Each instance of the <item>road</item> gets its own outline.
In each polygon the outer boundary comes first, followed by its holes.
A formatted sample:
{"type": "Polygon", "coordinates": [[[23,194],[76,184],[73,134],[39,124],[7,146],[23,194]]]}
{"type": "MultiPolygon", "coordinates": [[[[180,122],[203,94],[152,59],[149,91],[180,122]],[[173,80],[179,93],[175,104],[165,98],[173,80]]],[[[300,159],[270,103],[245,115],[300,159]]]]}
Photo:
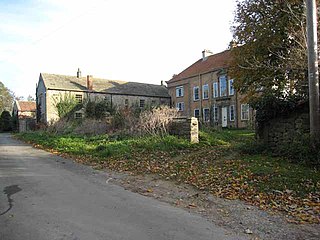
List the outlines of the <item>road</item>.
{"type": "Polygon", "coordinates": [[[201,217],[158,201],[126,190],[121,187],[110,183],[106,181],[109,177],[106,172],[94,170],[90,166],[85,166],[38,149],[34,149],[29,145],[14,139],[8,134],[1,133],[0,138],[0,240],[7,240],[101,240],[145,240],[149,239],[156,240],[183,240],[246,239],[242,236],[236,235],[212,223],[201,217]]]}

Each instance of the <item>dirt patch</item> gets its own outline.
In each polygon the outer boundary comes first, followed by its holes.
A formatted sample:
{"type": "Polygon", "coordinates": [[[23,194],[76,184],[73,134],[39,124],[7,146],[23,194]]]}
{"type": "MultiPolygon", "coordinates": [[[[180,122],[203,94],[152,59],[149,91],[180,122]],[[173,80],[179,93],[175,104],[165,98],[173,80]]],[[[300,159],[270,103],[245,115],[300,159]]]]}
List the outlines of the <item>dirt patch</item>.
{"type": "Polygon", "coordinates": [[[217,197],[204,191],[200,191],[189,185],[185,184],[178,184],[161,179],[158,175],[131,175],[127,173],[116,173],[108,170],[104,170],[111,176],[107,181],[121,186],[130,191],[168,203],[176,207],[182,208],[193,213],[199,214],[219,226],[223,226],[231,231],[238,233],[245,233],[252,239],[298,240],[303,239],[318,240],[320,237],[320,227],[316,224],[307,224],[301,225],[290,223],[286,220],[285,216],[280,213],[267,212],[238,200],[228,200],[217,197]]]}

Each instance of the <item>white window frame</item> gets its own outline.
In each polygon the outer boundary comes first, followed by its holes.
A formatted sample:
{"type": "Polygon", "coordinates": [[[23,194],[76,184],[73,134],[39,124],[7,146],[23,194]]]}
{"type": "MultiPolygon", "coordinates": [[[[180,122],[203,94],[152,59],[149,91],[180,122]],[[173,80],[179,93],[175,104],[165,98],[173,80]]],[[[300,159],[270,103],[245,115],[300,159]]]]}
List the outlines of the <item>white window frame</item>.
{"type": "Polygon", "coordinates": [[[213,98],[215,98],[219,97],[219,95],[218,82],[214,82],[213,85],[213,98]]]}
{"type": "Polygon", "coordinates": [[[183,86],[179,86],[177,87],[176,88],[176,97],[183,97],[184,95],[184,90],[183,86]]]}
{"type": "Polygon", "coordinates": [[[193,88],[193,100],[196,101],[200,100],[200,91],[199,86],[197,86],[193,88]],[[198,91],[198,98],[196,98],[195,92],[196,88],[198,91]]]}
{"type": "Polygon", "coordinates": [[[226,97],[228,92],[227,79],[226,75],[221,75],[219,78],[219,96],[222,97],[226,97]],[[225,83],[225,89],[223,89],[225,91],[222,91],[222,88],[224,85],[223,86],[222,82],[226,82],[225,83]],[[222,81],[223,80],[225,81],[222,81]]]}
{"type": "Polygon", "coordinates": [[[219,122],[219,110],[218,106],[214,105],[213,106],[213,121],[215,122],[219,122]]]}
{"type": "Polygon", "coordinates": [[[209,99],[209,88],[208,84],[206,84],[202,86],[202,99],[209,99]],[[207,92],[206,96],[205,97],[205,92],[207,92]]]}
{"type": "Polygon", "coordinates": [[[194,117],[198,118],[200,118],[200,109],[194,109],[194,117]],[[197,110],[198,112],[198,117],[197,117],[195,113],[196,113],[197,110]]]}
{"type": "Polygon", "coordinates": [[[178,102],[176,105],[176,107],[179,112],[183,112],[184,110],[184,102],[178,102]]]}
{"type": "Polygon", "coordinates": [[[229,83],[228,88],[229,92],[228,90],[229,94],[229,96],[233,96],[235,93],[235,91],[233,85],[234,80],[232,79],[231,79],[227,82],[229,83]]]}
{"type": "Polygon", "coordinates": [[[203,108],[203,121],[206,122],[210,122],[210,109],[208,108],[203,108]],[[208,110],[208,119],[205,118],[206,114],[205,116],[205,110],[208,110]]]}
{"type": "Polygon", "coordinates": [[[241,104],[241,120],[249,120],[249,104],[241,104]],[[244,107],[248,108],[247,109],[244,113],[244,107]],[[246,118],[244,114],[246,114],[247,117],[246,118]]]}
{"type": "Polygon", "coordinates": [[[230,105],[229,108],[229,120],[231,121],[235,121],[235,105],[230,105]],[[233,117],[232,119],[232,114],[231,114],[233,111],[233,117]]]}

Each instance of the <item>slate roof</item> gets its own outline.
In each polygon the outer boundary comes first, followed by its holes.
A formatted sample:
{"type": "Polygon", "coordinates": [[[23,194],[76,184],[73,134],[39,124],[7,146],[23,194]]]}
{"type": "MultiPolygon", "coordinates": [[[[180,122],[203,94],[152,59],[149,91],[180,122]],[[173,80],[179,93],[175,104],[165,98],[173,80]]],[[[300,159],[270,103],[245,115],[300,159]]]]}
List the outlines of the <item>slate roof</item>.
{"type": "Polygon", "coordinates": [[[34,101],[17,101],[18,103],[18,107],[21,112],[35,112],[36,110],[36,102],[34,101]]]}
{"type": "Polygon", "coordinates": [[[230,50],[227,50],[210,56],[209,55],[205,61],[202,60],[202,58],[178,74],[173,76],[168,82],[169,83],[191,77],[204,73],[220,69],[223,69],[228,67],[231,60],[231,57],[230,50]]]}
{"type": "MultiPolygon", "coordinates": [[[[97,78],[93,78],[93,92],[97,92],[115,94],[131,95],[142,96],[148,96],[169,98],[170,96],[166,87],[165,86],[149,84],[133,82],[128,82],[116,80],[112,80],[97,78]]],[[[43,79],[45,87],[48,89],[66,90],[81,91],[89,91],[87,87],[87,77],[82,77],[78,78],[74,76],[59,75],[55,74],[41,73],[39,77],[43,79]]]]}

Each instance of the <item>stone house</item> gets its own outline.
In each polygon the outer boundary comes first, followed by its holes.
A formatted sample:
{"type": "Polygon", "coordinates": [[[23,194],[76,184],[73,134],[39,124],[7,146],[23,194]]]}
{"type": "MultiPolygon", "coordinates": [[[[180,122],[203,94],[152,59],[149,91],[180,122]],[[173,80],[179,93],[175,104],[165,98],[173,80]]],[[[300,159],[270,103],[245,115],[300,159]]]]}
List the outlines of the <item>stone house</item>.
{"type": "Polygon", "coordinates": [[[167,83],[168,90],[171,97],[171,104],[177,108],[183,116],[192,117],[197,117],[200,122],[209,124],[216,127],[221,127],[240,128],[251,127],[253,123],[253,111],[244,100],[244,96],[239,93],[234,89],[233,84],[234,80],[228,75],[228,69],[231,58],[229,49],[220,53],[214,54],[207,50],[202,51],[202,58],[197,61],[178,74],[173,76],[167,83]]]}
{"type": "MultiPolygon", "coordinates": [[[[95,78],[90,75],[86,77],[81,77],[81,73],[79,69],[76,76],[70,76],[54,74],[40,73],[39,79],[36,90],[36,97],[38,116],[38,121],[47,124],[55,121],[59,119],[56,107],[55,107],[62,95],[71,94],[80,103],[90,100],[93,101],[100,101],[104,100],[109,101],[112,106],[119,107],[127,107],[135,105],[141,108],[153,105],[170,105],[170,96],[166,87],[162,85],[157,85],[133,82],[129,82],[114,80],[95,78]]],[[[84,111],[75,112],[75,118],[82,118],[84,114],[84,111]]]]}
{"type": "Polygon", "coordinates": [[[20,132],[26,132],[24,131],[34,130],[35,126],[36,114],[36,102],[34,101],[17,101],[17,99],[14,103],[13,108],[12,115],[15,121],[15,125],[14,128],[20,132]]]}

